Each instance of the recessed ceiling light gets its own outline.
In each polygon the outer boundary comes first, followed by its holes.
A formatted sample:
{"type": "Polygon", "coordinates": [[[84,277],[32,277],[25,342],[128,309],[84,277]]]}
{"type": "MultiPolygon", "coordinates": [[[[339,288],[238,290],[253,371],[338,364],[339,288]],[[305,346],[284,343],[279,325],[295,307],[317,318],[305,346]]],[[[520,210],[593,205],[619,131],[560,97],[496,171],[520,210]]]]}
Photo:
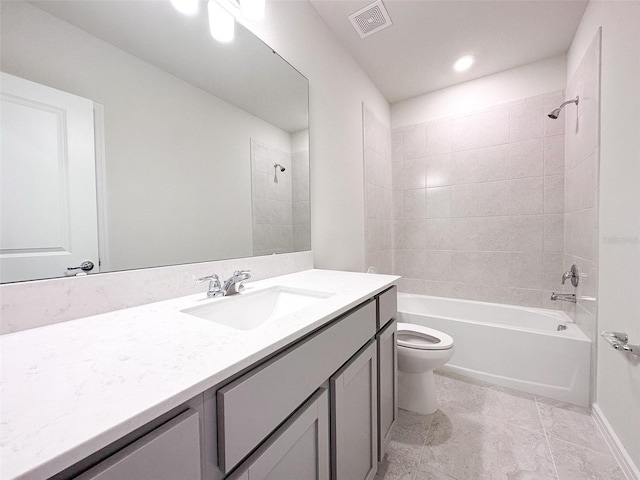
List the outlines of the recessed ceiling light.
{"type": "Polygon", "coordinates": [[[466,55],[462,57],[461,57],[455,62],[453,66],[454,70],[458,71],[459,72],[465,71],[471,67],[474,62],[474,57],[471,55],[466,55]]]}

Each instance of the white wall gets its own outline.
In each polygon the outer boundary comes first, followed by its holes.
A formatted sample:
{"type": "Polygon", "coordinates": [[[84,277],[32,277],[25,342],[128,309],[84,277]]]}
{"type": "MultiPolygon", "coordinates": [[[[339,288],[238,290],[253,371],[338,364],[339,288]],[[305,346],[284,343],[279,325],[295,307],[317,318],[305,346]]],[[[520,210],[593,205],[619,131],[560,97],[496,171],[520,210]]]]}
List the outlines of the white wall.
{"type": "Polygon", "coordinates": [[[109,247],[109,271],[199,261],[214,258],[231,258],[251,255],[251,206],[250,137],[290,153],[291,138],[288,133],[233,106],[24,2],[6,2],[2,12],[2,69],[15,75],[82,96],[105,106],[105,138],[109,247]],[[224,199],[234,199],[233,215],[214,208],[224,199]],[[203,221],[203,212],[215,217],[215,221],[203,221]]]}
{"type": "Polygon", "coordinates": [[[252,30],[310,80],[310,138],[312,243],[315,267],[357,271],[363,271],[365,266],[364,251],[364,188],[362,110],[363,101],[383,123],[389,125],[389,105],[371,81],[356,63],[337,42],[328,28],[308,1],[268,1],[265,21],[251,25],[252,30]]]}
{"type": "Polygon", "coordinates": [[[564,89],[566,66],[565,56],[558,56],[460,84],[396,103],[391,106],[391,125],[392,129],[421,123],[439,118],[464,114],[500,104],[564,89]]]}
{"type": "MultiPolygon", "coordinates": [[[[640,260],[640,137],[640,98],[638,87],[640,83],[640,57],[638,50],[640,43],[640,2],[596,1],[592,0],[586,10],[567,56],[569,77],[575,71],[598,28],[602,26],[600,158],[599,233],[599,278],[598,329],[628,332],[631,343],[640,344],[640,283],[638,275],[640,260]]],[[[640,466],[640,364],[638,358],[616,351],[599,338],[597,368],[597,403],[636,466],[640,466]]]]}

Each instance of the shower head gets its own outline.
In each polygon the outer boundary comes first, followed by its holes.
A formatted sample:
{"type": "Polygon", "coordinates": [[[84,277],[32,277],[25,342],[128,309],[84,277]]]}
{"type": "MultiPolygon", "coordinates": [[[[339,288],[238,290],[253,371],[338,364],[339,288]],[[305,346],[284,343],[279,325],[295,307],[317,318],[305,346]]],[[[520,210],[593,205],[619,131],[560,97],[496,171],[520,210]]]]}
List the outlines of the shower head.
{"type": "Polygon", "coordinates": [[[280,164],[278,163],[273,164],[274,168],[278,168],[279,167],[281,172],[284,172],[286,170],[285,167],[284,167],[280,164]]]}
{"type": "Polygon", "coordinates": [[[552,112],[548,114],[548,117],[552,119],[557,119],[561,111],[561,108],[557,108],[552,111],[552,112]]]}
{"type": "Polygon", "coordinates": [[[577,97],[573,100],[569,100],[562,103],[559,107],[555,109],[550,113],[548,115],[549,118],[553,119],[557,119],[560,113],[564,106],[570,103],[575,103],[577,106],[579,102],[579,96],[575,96],[577,97]]]}

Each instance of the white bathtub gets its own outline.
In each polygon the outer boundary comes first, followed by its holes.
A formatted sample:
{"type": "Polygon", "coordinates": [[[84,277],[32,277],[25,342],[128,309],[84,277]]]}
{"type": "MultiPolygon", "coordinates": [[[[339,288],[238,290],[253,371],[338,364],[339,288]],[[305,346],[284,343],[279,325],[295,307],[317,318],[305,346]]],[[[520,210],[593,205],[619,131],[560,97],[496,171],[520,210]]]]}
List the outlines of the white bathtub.
{"type": "Polygon", "coordinates": [[[452,360],[442,369],[491,383],[583,406],[589,406],[589,389],[591,342],[564,312],[438,297],[398,293],[398,312],[399,321],[427,326],[446,333],[453,337],[456,350],[452,360]],[[566,330],[557,331],[558,324],[565,326],[566,330]]]}

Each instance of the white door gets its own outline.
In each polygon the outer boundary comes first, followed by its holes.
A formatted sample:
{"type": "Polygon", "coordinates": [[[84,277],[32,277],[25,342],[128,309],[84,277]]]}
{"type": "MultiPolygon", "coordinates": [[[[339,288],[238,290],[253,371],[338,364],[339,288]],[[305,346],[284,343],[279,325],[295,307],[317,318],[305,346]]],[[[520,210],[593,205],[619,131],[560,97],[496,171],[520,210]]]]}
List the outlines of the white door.
{"type": "Polygon", "coordinates": [[[89,100],[1,72],[0,205],[0,279],[1,283],[73,275],[84,270],[67,270],[91,261],[94,265],[91,274],[99,271],[97,223],[93,103],[89,100]]]}

